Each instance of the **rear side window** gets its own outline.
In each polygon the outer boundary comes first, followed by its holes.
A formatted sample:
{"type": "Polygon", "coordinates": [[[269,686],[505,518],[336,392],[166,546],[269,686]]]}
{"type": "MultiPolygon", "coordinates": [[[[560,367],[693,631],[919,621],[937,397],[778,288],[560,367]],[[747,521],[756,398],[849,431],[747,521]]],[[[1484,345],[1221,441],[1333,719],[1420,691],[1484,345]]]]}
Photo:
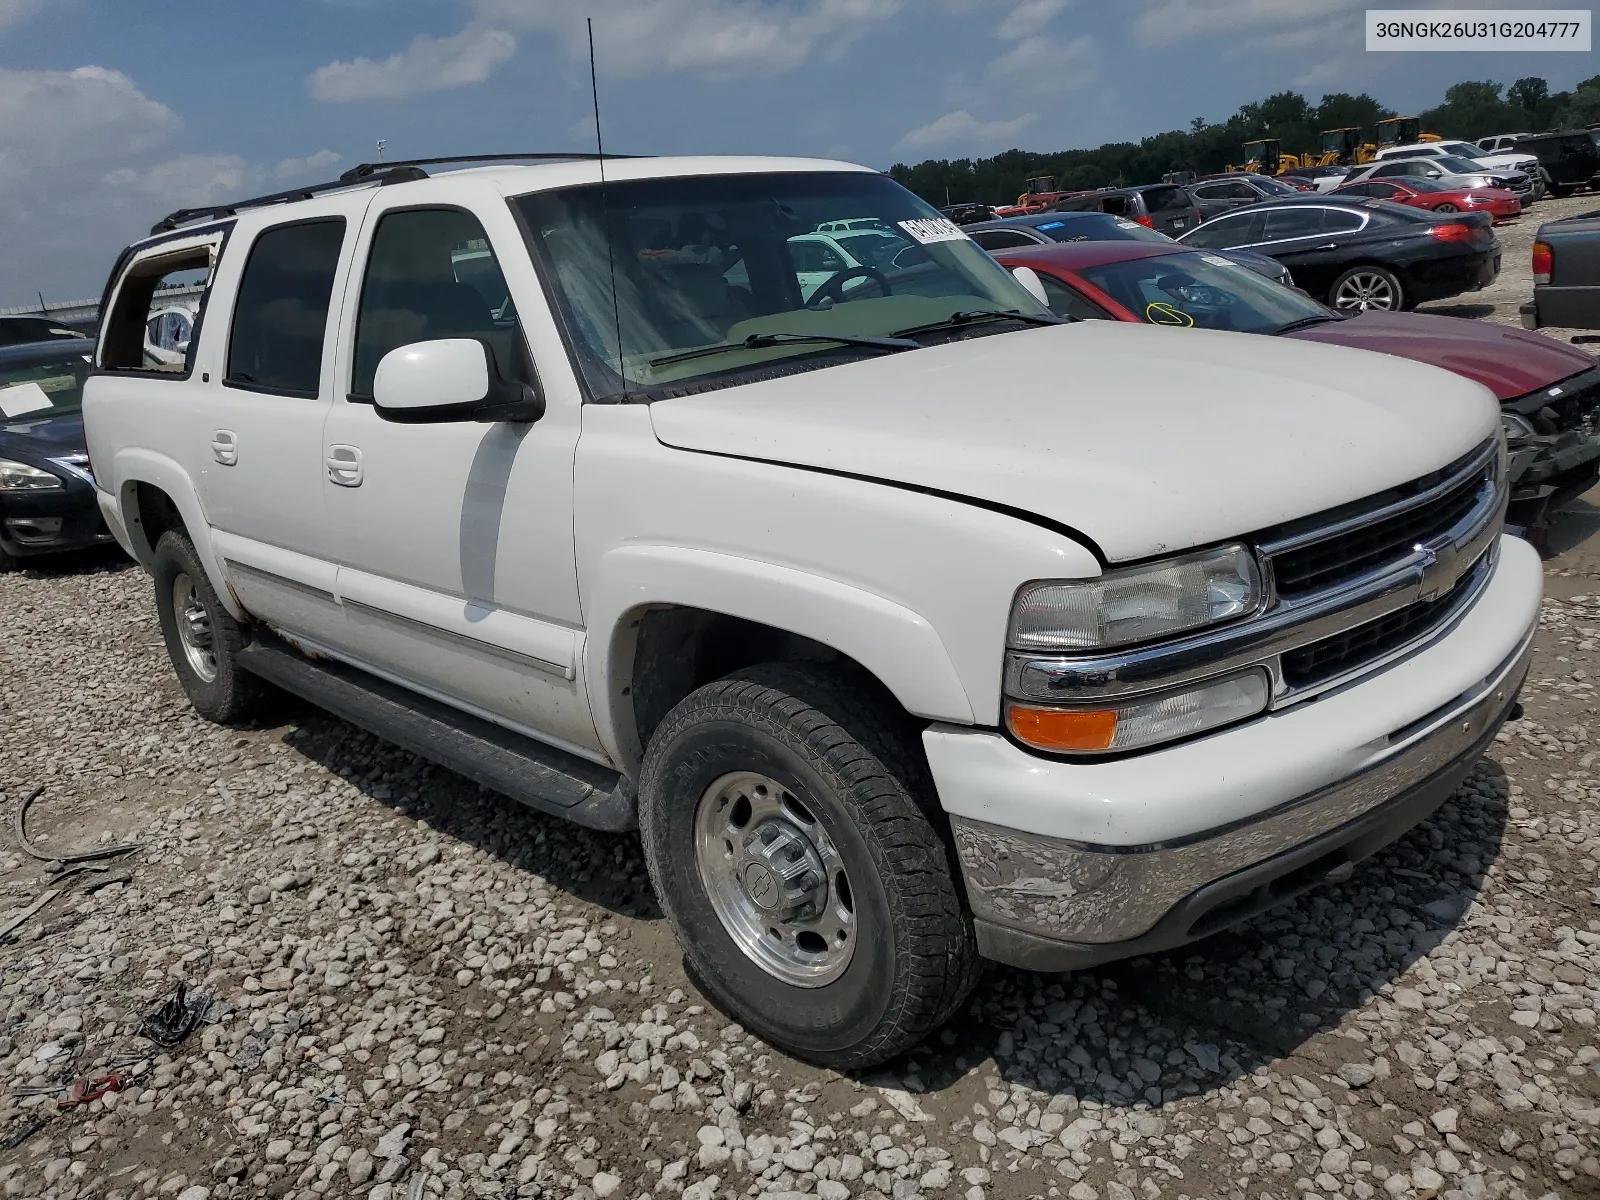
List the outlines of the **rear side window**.
{"type": "Polygon", "coordinates": [[[1186,194],[1179,187],[1150,188],[1142,193],[1146,210],[1152,213],[1176,209],[1186,209],[1191,207],[1186,194]]]}
{"type": "Polygon", "coordinates": [[[1363,225],[1362,217],[1358,214],[1341,210],[1324,210],[1322,226],[1322,232],[1330,233],[1335,232],[1347,232],[1359,229],[1363,225]]]}
{"type": "Polygon", "coordinates": [[[1279,241],[1314,235],[1319,231],[1322,221],[1322,210],[1314,208],[1275,209],[1267,213],[1263,237],[1267,241],[1279,241]]]}
{"type": "Polygon", "coordinates": [[[192,370],[200,318],[209,289],[214,245],[206,244],[136,260],[119,282],[110,313],[105,316],[99,351],[99,364],[102,369],[145,373],[178,379],[187,378],[192,370]]]}
{"type": "Polygon", "coordinates": [[[246,263],[235,304],[224,383],[233,387],[312,399],[318,395],[330,299],[346,225],[344,218],[328,218],[269,228],[256,239],[246,263]]]}

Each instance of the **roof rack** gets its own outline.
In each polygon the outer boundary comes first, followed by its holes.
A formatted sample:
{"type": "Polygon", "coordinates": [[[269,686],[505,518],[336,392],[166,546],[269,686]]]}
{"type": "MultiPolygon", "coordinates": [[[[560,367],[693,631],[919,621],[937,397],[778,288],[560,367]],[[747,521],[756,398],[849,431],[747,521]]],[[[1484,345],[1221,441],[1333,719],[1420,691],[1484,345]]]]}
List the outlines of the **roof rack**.
{"type": "MultiPolygon", "coordinates": [[[[363,163],[349,169],[340,176],[340,180],[347,185],[366,181],[379,175],[408,170],[416,171],[408,178],[425,178],[427,173],[420,169],[427,166],[460,164],[526,161],[591,161],[629,158],[635,156],[586,152],[510,152],[512,153],[444,156],[375,163],[363,163]]],[[[383,182],[401,182],[405,180],[385,178],[383,182]]]]}
{"type": "Polygon", "coordinates": [[[383,163],[362,163],[342,173],[338,179],[218,205],[179,209],[165,216],[151,228],[151,235],[173,231],[182,225],[205,218],[236,216],[238,210],[306,200],[325,192],[365,183],[376,183],[381,186],[428,178],[424,166],[469,163],[617,159],[634,156],[578,152],[513,153],[434,157],[383,163]]]}

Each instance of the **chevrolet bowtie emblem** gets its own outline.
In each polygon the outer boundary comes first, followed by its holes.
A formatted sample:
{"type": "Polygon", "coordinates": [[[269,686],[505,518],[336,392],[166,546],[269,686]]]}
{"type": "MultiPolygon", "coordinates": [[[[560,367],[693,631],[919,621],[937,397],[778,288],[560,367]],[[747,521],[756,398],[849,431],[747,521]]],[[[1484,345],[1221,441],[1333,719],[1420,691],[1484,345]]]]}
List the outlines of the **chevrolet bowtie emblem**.
{"type": "Polygon", "coordinates": [[[1456,555],[1453,549],[1443,556],[1430,547],[1417,546],[1423,557],[1420,565],[1421,579],[1418,590],[1418,600],[1424,602],[1435,600],[1449,591],[1456,581],[1455,564],[1456,555]]]}

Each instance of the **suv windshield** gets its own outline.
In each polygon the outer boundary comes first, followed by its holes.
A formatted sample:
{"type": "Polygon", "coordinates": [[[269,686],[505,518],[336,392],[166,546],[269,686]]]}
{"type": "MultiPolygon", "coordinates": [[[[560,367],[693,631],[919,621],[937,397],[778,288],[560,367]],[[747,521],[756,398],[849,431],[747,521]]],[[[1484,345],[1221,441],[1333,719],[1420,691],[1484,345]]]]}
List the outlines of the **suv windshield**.
{"type": "Polygon", "coordinates": [[[87,339],[73,339],[80,341],[80,347],[71,353],[49,354],[31,354],[24,360],[0,358],[0,419],[38,418],[53,417],[79,412],[82,405],[82,386],[89,372],[88,356],[83,351],[89,347],[87,339]]]}
{"type": "Polygon", "coordinates": [[[1481,148],[1462,142],[1441,143],[1439,148],[1447,155],[1472,160],[1476,160],[1486,156],[1486,152],[1481,148]]]}
{"type": "Polygon", "coordinates": [[[947,218],[886,176],[862,172],[799,172],[636,180],[552,190],[515,198],[536,255],[542,259],[593,399],[644,398],[742,383],[781,372],[819,367],[915,346],[904,330],[927,342],[1015,330],[1052,318],[1048,310],[947,218]],[[1029,321],[990,321],[921,332],[962,313],[1017,312],[1029,321]]]}
{"type": "Polygon", "coordinates": [[[1337,315],[1308,296],[1275,283],[1214,253],[1191,252],[1126,261],[1079,269],[1079,275],[1150,324],[1270,334],[1288,325],[1320,319],[1337,320],[1337,315]]]}

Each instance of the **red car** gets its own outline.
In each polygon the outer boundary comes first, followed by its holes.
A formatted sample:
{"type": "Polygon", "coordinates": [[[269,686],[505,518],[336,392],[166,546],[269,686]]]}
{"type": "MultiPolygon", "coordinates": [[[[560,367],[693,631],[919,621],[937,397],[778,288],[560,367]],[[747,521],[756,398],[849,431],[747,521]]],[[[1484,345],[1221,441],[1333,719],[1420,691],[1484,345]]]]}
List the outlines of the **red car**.
{"type": "Polygon", "coordinates": [[[1512,191],[1498,188],[1456,188],[1428,179],[1408,177],[1402,181],[1394,179],[1371,179],[1338,187],[1332,190],[1332,195],[1370,197],[1444,213],[1467,211],[1489,212],[1496,221],[1518,216],[1522,211],[1521,201],[1512,191]]]}
{"type": "Polygon", "coordinates": [[[1006,267],[1032,269],[1057,315],[1080,319],[1102,319],[1294,337],[1393,355],[1449,369],[1487,386],[1499,400],[1511,454],[1512,505],[1510,519],[1541,539],[1554,509],[1600,482],[1600,372],[1594,357],[1569,344],[1511,326],[1415,313],[1374,310],[1346,313],[1330,309],[1299,290],[1284,287],[1211,252],[1142,240],[1065,243],[993,252],[1006,267]]]}

